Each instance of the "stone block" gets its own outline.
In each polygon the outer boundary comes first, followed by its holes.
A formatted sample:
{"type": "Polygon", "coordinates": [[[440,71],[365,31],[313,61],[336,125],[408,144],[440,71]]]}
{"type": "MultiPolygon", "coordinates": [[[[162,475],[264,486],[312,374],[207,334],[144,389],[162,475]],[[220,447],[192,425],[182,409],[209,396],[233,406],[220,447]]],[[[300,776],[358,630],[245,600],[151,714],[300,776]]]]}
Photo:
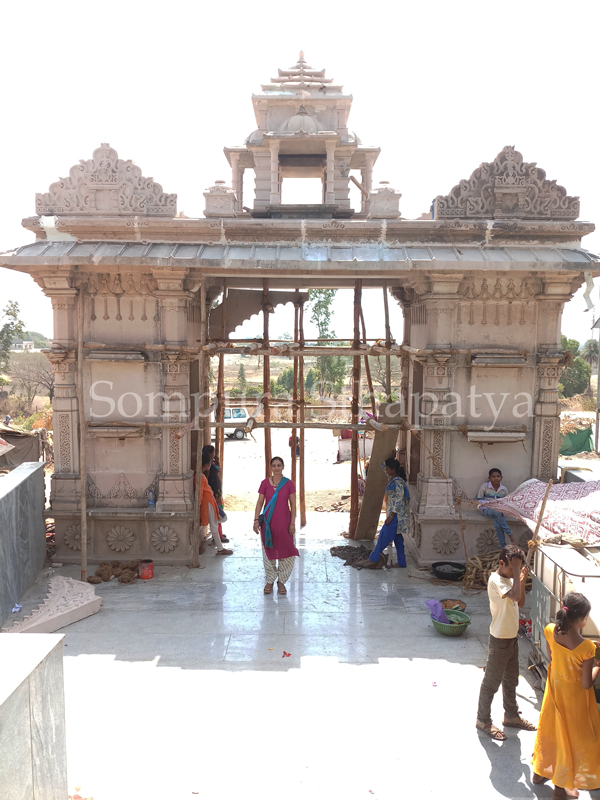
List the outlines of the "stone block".
{"type": "MultiPolygon", "coordinates": [[[[93,509],[88,520],[88,557],[91,563],[113,560],[151,559],[157,564],[170,565],[190,563],[190,529],[193,513],[151,511],[147,509],[116,509],[93,509]]],[[[56,559],[62,563],[71,564],[79,563],[81,555],[80,515],[64,514],[54,513],[56,528],[56,559]]]]}
{"type": "Polygon", "coordinates": [[[64,800],[68,795],[67,776],[62,646],[63,635],[33,635],[25,637],[0,636],[0,662],[3,666],[0,682],[0,797],[23,800],[64,800]]]}
{"type": "Polygon", "coordinates": [[[96,597],[93,585],[61,576],[50,579],[48,586],[48,595],[41,605],[33,611],[31,615],[18,622],[11,627],[4,627],[1,632],[14,633],[51,633],[73,623],[98,612],[102,601],[102,597],[96,597]]]}
{"type": "Polygon", "coordinates": [[[44,483],[43,464],[35,462],[21,464],[0,482],[0,621],[4,620],[11,612],[12,607],[34,582],[45,561],[46,550],[45,529],[43,517],[44,503],[44,483]]]}

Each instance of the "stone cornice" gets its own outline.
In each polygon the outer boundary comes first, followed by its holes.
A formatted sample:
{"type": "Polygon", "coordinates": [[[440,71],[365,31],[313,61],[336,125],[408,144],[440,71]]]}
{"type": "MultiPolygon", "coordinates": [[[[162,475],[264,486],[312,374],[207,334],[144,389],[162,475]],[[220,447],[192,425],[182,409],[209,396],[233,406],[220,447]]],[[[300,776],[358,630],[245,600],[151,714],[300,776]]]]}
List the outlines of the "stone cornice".
{"type": "MultiPolygon", "coordinates": [[[[595,229],[594,223],[577,221],[472,220],[385,220],[257,219],[244,215],[234,219],[194,219],[138,217],[74,217],[64,216],[57,220],[58,229],[73,236],[77,241],[168,242],[186,242],[216,244],[230,244],[254,242],[291,243],[327,242],[331,243],[358,242],[373,242],[406,244],[417,243],[455,246],[468,243],[486,245],[545,243],[576,243],[595,229]]],[[[23,227],[35,233],[38,239],[46,239],[46,233],[39,223],[39,217],[29,217],[22,221],[23,227]]]]}

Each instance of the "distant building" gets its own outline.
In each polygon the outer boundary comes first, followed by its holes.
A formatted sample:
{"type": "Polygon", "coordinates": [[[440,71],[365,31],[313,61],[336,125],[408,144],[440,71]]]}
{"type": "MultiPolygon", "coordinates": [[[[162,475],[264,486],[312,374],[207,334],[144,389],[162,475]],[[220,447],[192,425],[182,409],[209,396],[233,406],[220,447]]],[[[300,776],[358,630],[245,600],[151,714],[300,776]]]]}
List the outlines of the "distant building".
{"type": "Polygon", "coordinates": [[[14,341],[11,347],[11,351],[15,352],[34,351],[34,341],[14,341]]]}

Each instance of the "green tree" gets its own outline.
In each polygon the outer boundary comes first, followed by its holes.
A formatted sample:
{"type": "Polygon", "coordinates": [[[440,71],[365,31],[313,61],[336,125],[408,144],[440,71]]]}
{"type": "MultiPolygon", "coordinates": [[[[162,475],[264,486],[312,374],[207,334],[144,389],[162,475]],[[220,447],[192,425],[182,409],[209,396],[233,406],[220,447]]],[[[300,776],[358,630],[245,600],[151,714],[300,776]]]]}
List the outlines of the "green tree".
{"type": "Polygon", "coordinates": [[[51,341],[41,333],[33,331],[26,331],[24,334],[24,339],[28,341],[32,341],[34,345],[34,348],[39,349],[50,347],[51,341]]]}
{"type": "Polygon", "coordinates": [[[272,377],[270,380],[270,393],[271,397],[276,397],[277,395],[277,390],[276,386],[275,381],[272,377]]]}
{"type": "MultiPolygon", "coordinates": [[[[580,357],[593,368],[593,367],[598,365],[599,351],[599,344],[597,340],[593,338],[586,340],[582,346],[580,352],[580,357]]],[[[592,370],[590,370],[590,374],[588,386],[588,389],[591,389],[591,374],[592,370]]]]}
{"type": "Polygon", "coordinates": [[[559,384],[558,385],[559,395],[567,398],[575,395],[582,394],[588,386],[591,373],[591,366],[585,362],[581,357],[575,357],[570,366],[566,368],[559,384]]]}
{"type": "MultiPolygon", "coordinates": [[[[348,361],[346,357],[326,355],[318,358],[314,369],[315,381],[320,396],[338,394],[342,391],[346,374],[348,361]]],[[[326,346],[328,338],[335,339],[335,332],[329,328],[333,312],[332,306],[337,290],[331,289],[320,289],[318,290],[309,290],[309,303],[311,310],[311,321],[317,326],[319,338],[323,340],[317,343],[321,346],[326,346]]]]}
{"type": "Polygon", "coordinates": [[[315,374],[313,369],[311,368],[306,376],[305,381],[305,389],[308,394],[312,395],[313,390],[315,382],[315,374]]]}
{"type": "Polygon", "coordinates": [[[578,341],[573,339],[567,339],[566,335],[561,335],[561,349],[564,351],[570,350],[574,358],[579,355],[579,348],[580,346],[578,341]]]}
{"type": "Polygon", "coordinates": [[[343,356],[322,356],[317,359],[314,369],[315,373],[317,389],[320,397],[329,396],[332,394],[339,394],[342,392],[346,375],[348,363],[348,359],[343,356]]]}
{"type": "Polygon", "coordinates": [[[7,370],[10,358],[10,352],[13,340],[22,340],[24,336],[25,331],[23,322],[19,318],[19,307],[17,302],[13,301],[9,301],[4,309],[0,318],[0,323],[5,322],[0,329],[0,368],[7,370]]]}
{"type": "Polygon", "coordinates": [[[332,289],[317,289],[315,290],[309,290],[309,306],[311,310],[311,320],[317,327],[319,334],[319,338],[335,337],[335,333],[329,329],[332,315],[332,304],[338,290],[332,289]]]}
{"type": "Polygon", "coordinates": [[[285,392],[289,393],[293,393],[293,385],[294,371],[293,367],[290,367],[285,370],[278,376],[276,385],[279,392],[281,393],[285,392]]]}
{"type": "Polygon", "coordinates": [[[237,379],[239,386],[242,390],[245,390],[247,385],[247,381],[245,373],[244,365],[240,362],[237,379]]]}

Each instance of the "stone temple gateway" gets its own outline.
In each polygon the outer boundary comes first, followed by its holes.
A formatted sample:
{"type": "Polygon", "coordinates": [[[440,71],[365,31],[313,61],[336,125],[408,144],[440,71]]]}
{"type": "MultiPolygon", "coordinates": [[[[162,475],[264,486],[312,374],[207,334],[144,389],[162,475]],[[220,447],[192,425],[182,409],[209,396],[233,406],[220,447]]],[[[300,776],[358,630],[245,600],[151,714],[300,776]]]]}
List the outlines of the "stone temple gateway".
{"type": "MultiPolygon", "coordinates": [[[[0,258],[2,267],[29,273],[53,304],[53,343],[47,354],[55,372],[54,421],[55,461],[51,497],[56,526],[57,559],[71,564],[80,560],[80,445],[85,446],[88,550],[91,561],[115,558],[149,558],[168,565],[191,561],[194,509],[193,472],[196,448],[210,436],[207,354],[238,352],[242,346],[225,341],[237,325],[257,311],[289,300],[303,303],[308,288],[386,287],[404,310],[403,338],[363,351],[401,359],[404,424],[398,435],[399,456],[409,469],[412,500],[410,547],[423,563],[464,555],[455,496],[473,497],[489,466],[501,465],[510,489],[532,476],[547,480],[556,474],[559,440],[558,383],[564,363],[560,342],[562,308],[589,275],[600,276],[599,259],[582,248],[581,239],[595,227],[578,219],[580,202],[510,145],[434,202],[431,219],[405,220],[399,215],[400,194],[383,182],[373,189],[373,172],[379,149],[365,146],[347,126],[352,98],[322,72],[308,67],[302,54],[296,66],[283,71],[252,98],[257,127],[242,146],[224,148],[232,172],[231,187],[219,181],[205,192],[205,219],[177,217],[177,199],[106,143],[36,198],[36,215],[22,220],[36,240],[0,258]],[[322,179],[322,202],[309,206],[281,204],[281,183],[290,176],[322,179]],[[84,429],[79,426],[77,347],[83,352],[84,429]],[[360,209],[350,208],[350,182],[360,187],[360,209]],[[227,281],[227,300],[208,318],[227,281]],[[247,187],[246,170],[254,172],[254,191],[247,187]],[[156,511],[148,511],[149,491],[156,497],[156,511]],[[199,427],[189,424],[202,412],[199,427]]],[[[489,521],[465,508],[462,523],[469,557],[490,546],[489,521]]],[[[286,353],[298,359],[307,348],[297,341],[286,353]]],[[[268,341],[263,342],[264,353],[275,352],[268,341]]]]}

